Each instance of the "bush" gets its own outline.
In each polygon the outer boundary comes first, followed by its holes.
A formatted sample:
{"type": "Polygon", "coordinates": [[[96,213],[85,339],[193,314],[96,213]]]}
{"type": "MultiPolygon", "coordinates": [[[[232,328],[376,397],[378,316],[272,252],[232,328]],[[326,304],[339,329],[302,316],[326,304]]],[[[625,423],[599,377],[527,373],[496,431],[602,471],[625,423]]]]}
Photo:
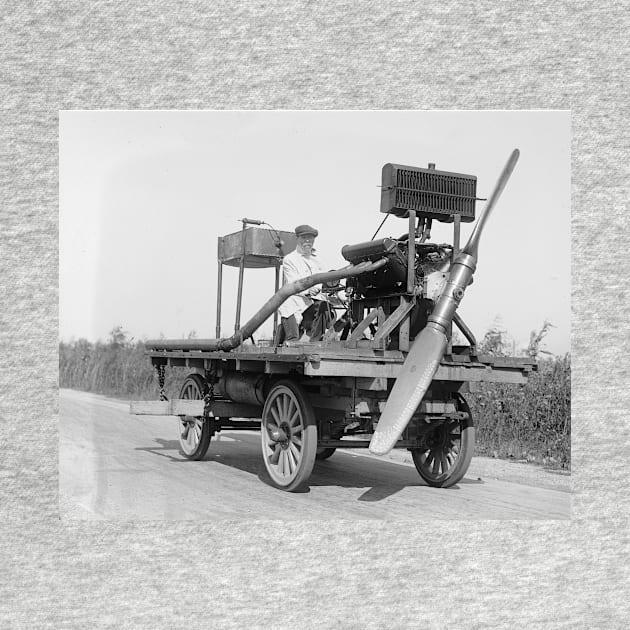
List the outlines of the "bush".
{"type": "Polygon", "coordinates": [[[570,443],[570,355],[539,360],[539,370],[531,375],[528,384],[521,386],[487,383],[480,384],[479,391],[466,396],[476,423],[477,453],[499,457],[517,458],[569,469],[571,456],[570,443]]]}
{"type": "MultiPolygon", "coordinates": [[[[91,343],[83,339],[72,343],[59,343],[59,386],[118,397],[140,399],[157,399],[159,392],[157,373],[145,353],[145,345],[141,342],[132,343],[113,334],[107,343],[91,343]]],[[[187,372],[180,368],[165,368],[165,388],[168,398],[177,397],[187,372]]]]}

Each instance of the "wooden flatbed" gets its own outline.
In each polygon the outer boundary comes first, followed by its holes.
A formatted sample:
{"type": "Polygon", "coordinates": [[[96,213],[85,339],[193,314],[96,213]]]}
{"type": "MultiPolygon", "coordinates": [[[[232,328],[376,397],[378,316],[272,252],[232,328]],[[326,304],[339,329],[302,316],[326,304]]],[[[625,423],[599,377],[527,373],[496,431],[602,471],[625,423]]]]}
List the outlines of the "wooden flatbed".
{"type": "MultiPolygon", "coordinates": [[[[214,364],[230,370],[268,374],[298,374],[310,377],[343,377],[396,379],[400,373],[406,354],[397,350],[376,350],[372,348],[347,348],[338,343],[324,345],[316,343],[306,343],[274,348],[254,345],[244,345],[232,351],[215,351],[188,349],[170,350],[156,348],[146,351],[154,365],[164,365],[208,370],[214,364]]],[[[467,348],[454,347],[453,352],[443,357],[434,380],[438,381],[477,382],[500,382],[524,385],[530,372],[537,369],[536,361],[521,357],[503,357],[485,354],[471,355],[466,353],[467,348]]]]}

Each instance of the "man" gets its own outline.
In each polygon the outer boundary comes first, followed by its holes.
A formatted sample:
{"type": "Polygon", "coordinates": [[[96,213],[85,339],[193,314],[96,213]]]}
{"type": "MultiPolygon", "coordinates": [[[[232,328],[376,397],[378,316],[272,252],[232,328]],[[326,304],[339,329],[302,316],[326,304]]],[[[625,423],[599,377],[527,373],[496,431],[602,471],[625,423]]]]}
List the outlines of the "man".
{"type": "MultiPolygon", "coordinates": [[[[303,329],[313,337],[311,329],[314,320],[326,301],[326,296],[322,292],[322,285],[318,284],[300,293],[290,296],[278,309],[284,334],[284,341],[298,340],[300,336],[300,323],[303,329]]],[[[325,271],[314,248],[314,242],[319,232],[309,225],[300,225],[295,228],[297,240],[296,249],[285,257],[283,263],[284,284],[325,271]]]]}

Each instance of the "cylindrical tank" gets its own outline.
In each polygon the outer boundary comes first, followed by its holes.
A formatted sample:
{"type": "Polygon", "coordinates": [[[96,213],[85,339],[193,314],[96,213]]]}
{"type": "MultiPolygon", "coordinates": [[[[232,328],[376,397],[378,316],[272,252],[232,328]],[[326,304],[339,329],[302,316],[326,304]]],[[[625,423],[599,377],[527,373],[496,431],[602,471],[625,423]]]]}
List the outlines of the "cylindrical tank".
{"type": "Polygon", "coordinates": [[[229,399],[235,402],[258,405],[263,405],[265,401],[264,388],[265,376],[261,374],[243,373],[229,372],[220,377],[214,388],[216,394],[229,399]]]}

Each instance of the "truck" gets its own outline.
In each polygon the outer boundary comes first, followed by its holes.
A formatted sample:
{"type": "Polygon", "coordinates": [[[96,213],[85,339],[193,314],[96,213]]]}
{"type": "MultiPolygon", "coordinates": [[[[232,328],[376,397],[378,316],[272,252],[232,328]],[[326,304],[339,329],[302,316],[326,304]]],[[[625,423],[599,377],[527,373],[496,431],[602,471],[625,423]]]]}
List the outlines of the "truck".
{"type": "Polygon", "coordinates": [[[513,150],[466,244],[460,248],[460,223],[475,221],[476,176],[437,170],[433,163],[424,168],[388,163],[382,168],[381,213],[406,220],[406,232],[398,238],[388,237],[343,246],[341,253],[348,264],[340,269],[314,274],[282,285],[281,278],[282,260],[297,244],[291,231],[277,231],[261,220],[243,218],[241,231],[218,238],[217,317],[215,339],[158,339],[146,341],[146,353],[158,374],[159,400],[131,402],[131,414],[176,416],[182,454],[193,461],[205,458],[213,437],[222,431],[260,431],[262,459],[271,484],[280,490],[294,492],[306,486],[315,464],[332,457],[337,449],[367,449],[381,457],[394,448],[407,449],[419,474],[427,485],[446,489],[458,483],[467,472],[475,447],[475,423],[465,396],[483,382],[523,384],[537,367],[535,360],[524,357],[502,357],[480,353],[474,334],[456,311],[475,274],[480,236],[517,162],[520,152],[513,150]],[[323,304],[326,326],[313,336],[307,329],[298,341],[283,341],[277,310],[288,297],[319,285],[328,298],[323,304]],[[243,326],[240,322],[244,272],[247,268],[275,268],[275,292],[243,326]],[[239,268],[235,331],[230,337],[221,337],[222,268],[226,265],[239,268]],[[164,389],[166,366],[189,370],[177,399],[167,400],[164,389]],[[453,223],[452,243],[431,242],[432,221],[453,223]],[[254,333],[273,316],[274,339],[255,341],[254,333]],[[453,344],[453,329],[457,327],[467,344],[453,344]]]}

